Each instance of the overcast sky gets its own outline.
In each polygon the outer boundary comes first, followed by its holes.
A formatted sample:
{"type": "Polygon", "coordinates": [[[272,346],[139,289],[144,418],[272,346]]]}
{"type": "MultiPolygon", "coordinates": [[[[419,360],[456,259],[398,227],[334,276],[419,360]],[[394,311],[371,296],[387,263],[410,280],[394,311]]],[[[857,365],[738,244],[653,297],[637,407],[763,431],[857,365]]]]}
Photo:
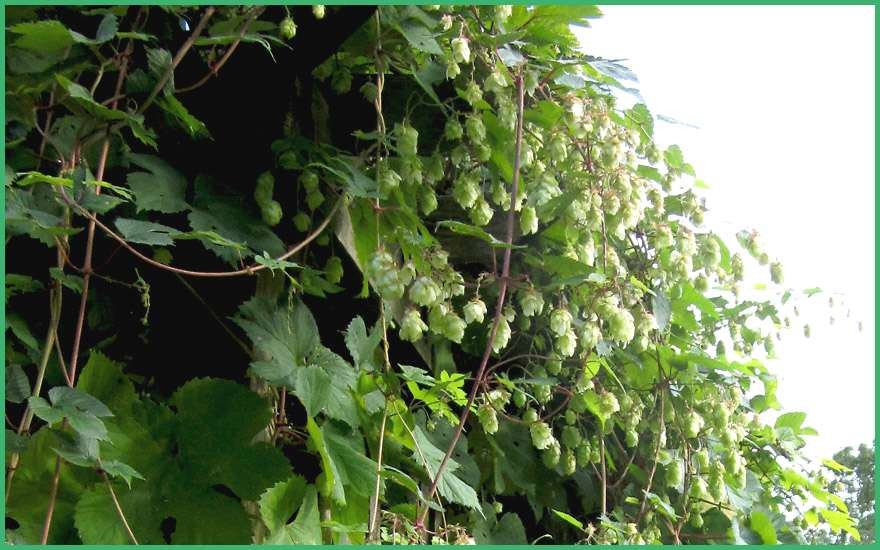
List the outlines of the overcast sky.
{"type": "MultiPolygon", "coordinates": [[[[779,359],[766,362],[780,378],[778,395],[785,410],[808,412],[807,423],[821,433],[806,446],[810,456],[829,456],[846,445],[870,444],[874,436],[874,119],[874,6],[605,6],[602,17],[578,34],[588,54],[623,60],[640,77],[637,86],[651,111],[700,127],[694,128],[658,123],[654,136],[662,145],[679,144],[700,178],[708,184],[706,225],[729,234],[743,228],[758,228],[768,253],[784,262],[785,285],[797,289],[820,287],[826,292],[807,300],[793,330],[776,346],[779,359]],[[801,328],[804,322],[810,322],[813,337],[805,339],[801,328]],[[835,307],[829,311],[827,293],[835,293],[835,307]]],[[[747,263],[747,275],[754,280],[769,280],[766,268],[747,263]]]]}

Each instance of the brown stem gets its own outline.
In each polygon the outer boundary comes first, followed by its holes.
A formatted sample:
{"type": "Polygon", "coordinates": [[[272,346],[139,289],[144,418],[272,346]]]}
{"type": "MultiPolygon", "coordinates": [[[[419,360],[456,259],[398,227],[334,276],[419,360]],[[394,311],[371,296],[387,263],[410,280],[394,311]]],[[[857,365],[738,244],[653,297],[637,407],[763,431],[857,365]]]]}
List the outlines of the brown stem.
{"type": "Polygon", "coordinates": [[[260,15],[265,8],[261,7],[255,10],[253,14],[245,23],[241,29],[237,38],[227,49],[224,54],[210,69],[200,80],[189,86],[175,89],[174,93],[176,94],[188,92],[200,87],[206,83],[211,78],[217,76],[220,70],[225,64],[237,48],[252,22],[260,15]]]}
{"type": "MultiPolygon", "coordinates": [[[[66,381],[69,387],[73,387],[76,380],[77,365],[85,318],[86,308],[92,271],[92,261],[96,219],[93,214],[88,225],[85,255],[82,268],[83,280],[80,305],[75,328],[68,374],[66,381]]],[[[61,471],[61,458],[59,454],[56,458],[55,474],[50,495],[50,501],[45,518],[41,540],[41,544],[47,544],[50,529],[57,497],[57,492],[61,471]]],[[[103,181],[109,151],[110,139],[110,132],[108,128],[103,144],[96,173],[96,181],[103,181]]],[[[125,55],[122,62],[116,84],[114,95],[118,95],[121,90],[127,75],[128,62],[129,56],[125,55]]],[[[130,40],[125,53],[130,54],[133,49],[133,41],[130,40]]],[[[77,161],[79,151],[75,149],[73,163],[77,161]]],[[[94,194],[100,194],[101,188],[96,185],[94,194]]],[[[114,102],[110,108],[115,110],[118,104],[114,102]]]]}
{"type": "MultiPolygon", "coordinates": [[[[483,356],[466,404],[462,411],[454,436],[437,470],[425,499],[430,502],[433,497],[440,479],[461,435],[477,394],[482,385],[485,373],[492,350],[495,337],[502,317],[507,288],[509,283],[510,265],[514,232],[515,207],[518,193],[520,164],[520,157],[523,128],[524,94],[523,77],[521,71],[516,78],[518,102],[513,176],[510,208],[508,212],[506,242],[502,267],[502,274],[499,284],[499,292],[492,326],[483,356]]],[[[424,524],[429,508],[425,505],[415,525],[416,530],[424,530],[424,524]]]]}
{"type": "MultiPolygon", "coordinates": [[[[156,261],[141,253],[131,246],[128,242],[99,220],[96,216],[74,201],[61,189],[62,196],[67,203],[88,219],[129,252],[146,263],[163,270],[182,275],[197,277],[219,278],[252,275],[266,268],[263,264],[255,264],[236,271],[212,272],[195,271],[173,267],[156,261]]],[[[297,253],[317,237],[331,222],[343,199],[341,197],[335,204],[325,220],[311,233],[302,241],[274,260],[283,261],[297,253]]]]}
{"type": "Polygon", "coordinates": [[[121,507],[111,483],[106,473],[102,469],[100,473],[104,480],[108,488],[116,510],[123,524],[130,539],[134,545],[140,545],[130,526],[121,507]]]}
{"type": "Polygon", "coordinates": [[[202,33],[208,22],[216,10],[213,6],[209,6],[205,11],[201,19],[189,37],[179,49],[173,58],[171,63],[163,75],[139,109],[137,113],[143,113],[154,101],[173,75],[174,71],[188,51],[190,50],[194,43],[202,33]]]}

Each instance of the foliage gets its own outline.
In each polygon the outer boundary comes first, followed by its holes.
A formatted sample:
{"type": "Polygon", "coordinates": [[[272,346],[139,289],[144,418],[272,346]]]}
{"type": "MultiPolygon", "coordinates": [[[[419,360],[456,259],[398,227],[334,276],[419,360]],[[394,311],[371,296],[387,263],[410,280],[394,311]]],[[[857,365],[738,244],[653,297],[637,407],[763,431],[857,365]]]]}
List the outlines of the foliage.
{"type": "MultiPolygon", "coordinates": [[[[875,464],[875,452],[873,443],[869,446],[861,443],[856,451],[851,447],[846,447],[834,455],[832,460],[823,460],[823,471],[819,474],[827,477],[837,493],[843,496],[844,507],[855,522],[861,544],[873,544],[875,540],[875,480],[874,476],[875,464]]],[[[829,533],[827,529],[815,527],[808,532],[808,539],[811,543],[826,544],[852,544],[856,538],[848,532],[829,533]]],[[[808,518],[813,518],[817,512],[813,511],[808,518]]]]}
{"type": "Polygon", "coordinates": [[[804,436],[815,435],[802,413],[785,413],[769,426],[760,414],[779,409],[776,378],[757,358],[760,347],[769,355],[796,299],[752,230],[727,244],[703,224],[707,213],[693,168],[676,145],[663,149],[653,140],[654,117],[643,103],[620,109],[616,94],[634,92],[635,77],[624,65],[582,53],[571,29],[601,15],[595,6],[380,7],[310,73],[312,129],[278,111],[285,124],[270,147],[275,163],[252,167],[253,184],[237,188],[206,170],[191,179],[167,158],[174,144],[210,141],[212,122],[192,115],[184,93],[218,76],[229,57],[254,44],[275,53],[302,34],[302,17],[312,17],[331,34],[346,8],[315,6],[309,15],[280,7],[7,8],[6,231],[10,242],[57,257],[37,275],[7,273],[7,413],[22,414],[17,430],[7,430],[7,540],[26,543],[149,544],[431,542],[526,543],[545,536],[558,543],[804,543],[802,520],[859,538],[853,518],[868,522],[859,490],[855,517],[825,479],[796,465],[804,436]],[[230,320],[214,317],[252,358],[238,370],[251,386],[215,377],[191,379],[166,398],[103,351],[116,333],[97,297],[103,284],[121,284],[137,293],[146,312],[158,287],[109,279],[91,262],[95,242],[110,243],[155,268],[194,278],[254,277],[258,288],[230,320]],[[342,138],[329,130],[333,98],[355,103],[376,121],[342,138]],[[746,264],[765,265],[774,290],[765,301],[740,295],[746,264]],[[68,361],[58,354],[62,297],[80,301],[68,361]],[[362,298],[344,312],[307,306],[343,291],[362,298]],[[213,253],[207,266],[189,265],[171,252],[192,245],[213,253]],[[23,300],[46,295],[50,318],[35,317],[23,300]],[[208,65],[204,79],[177,65],[188,55],[208,65]],[[344,348],[323,327],[344,315],[344,348]],[[91,349],[79,349],[83,330],[103,336],[91,349]],[[65,381],[46,387],[57,371],[65,381]],[[315,476],[300,468],[314,462],[315,476]]]}

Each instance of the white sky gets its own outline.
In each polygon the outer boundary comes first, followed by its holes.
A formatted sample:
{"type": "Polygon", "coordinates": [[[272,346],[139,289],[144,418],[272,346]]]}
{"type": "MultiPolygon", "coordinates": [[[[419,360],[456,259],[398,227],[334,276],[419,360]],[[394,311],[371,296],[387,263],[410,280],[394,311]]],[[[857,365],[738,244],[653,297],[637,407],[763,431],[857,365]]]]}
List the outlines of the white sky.
{"type": "MultiPolygon", "coordinates": [[[[829,312],[827,292],[813,297],[776,348],[779,359],[765,362],[780,377],[778,396],[785,410],[808,412],[807,423],[821,434],[808,440],[807,452],[813,456],[830,456],[844,446],[871,442],[874,437],[874,150],[874,6],[604,6],[604,17],[593,22],[591,29],[576,29],[588,54],[624,61],[639,77],[638,87],[650,111],[698,126],[699,130],[657,122],[654,136],[661,145],[679,144],[698,176],[712,187],[707,192],[707,225],[724,234],[746,228],[758,228],[768,254],[783,261],[786,285],[799,290],[817,286],[835,294],[835,309],[829,312]],[[809,320],[813,337],[804,339],[801,324],[809,320]],[[862,333],[856,329],[859,319],[865,324],[862,333]],[[846,307],[853,315],[846,320],[846,307]]],[[[746,277],[769,282],[768,268],[746,263],[746,277]]]]}

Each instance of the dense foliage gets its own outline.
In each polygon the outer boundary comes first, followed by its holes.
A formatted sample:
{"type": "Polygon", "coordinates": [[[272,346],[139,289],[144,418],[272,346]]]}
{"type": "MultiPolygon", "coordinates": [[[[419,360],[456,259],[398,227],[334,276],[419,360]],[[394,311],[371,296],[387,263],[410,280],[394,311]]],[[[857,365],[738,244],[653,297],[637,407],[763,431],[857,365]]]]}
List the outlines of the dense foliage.
{"type": "Polygon", "coordinates": [[[873,544],[875,540],[875,452],[873,443],[869,446],[862,443],[857,449],[846,447],[833,455],[833,460],[842,467],[828,467],[822,474],[828,476],[836,492],[842,496],[850,516],[854,519],[860,536],[855,538],[847,531],[832,533],[822,526],[811,529],[807,538],[811,543],[826,544],[850,544],[857,541],[863,544],[873,544]]]}
{"type": "MultiPolygon", "coordinates": [[[[305,52],[310,46],[295,41],[305,21],[333,37],[348,7],[115,8],[7,8],[6,123],[6,244],[18,247],[6,273],[7,525],[7,540],[26,543],[245,543],[394,542],[563,543],[802,543],[807,522],[859,536],[841,498],[801,465],[805,414],[788,413],[765,425],[760,413],[778,408],[775,376],[754,356],[772,349],[797,293],[782,287],[782,267],[764,251],[754,230],[728,244],[704,226],[703,186],[678,147],[653,142],[654,119],[644,103],[621,109],[614,97],[635,79],[623,65],[582,53],[570,25],[586,26],[600,11],[592,6],[379,7],[294,87],[310,89],[306,112],[279,109],[272,121],[271,165],[246,164],[249,182],[226,181],[208,166],[192,178],[170,160],[187,143],[211,144],[213,120],[194,117],[186,93],[210,81],[222,83],[228,59],[256,50],[305,52]],[[229,378],[197,376],[166,395],[152,384],[173,369],[175,350],[146,377],[129,373],[113,311],[125,307],[106,298],[105,288],[118,288],[141,301],[136,315],[146,332],[160,272],[171,271],[183,281],[246,279],[257,282],[232,319],[204,314],[250,355],[229,378]],[[767,302],[740,295],[744,270],[757,266],[776,290],[767,302]],[[101,268],[123,256],[137,263],[122,281],[101,268]],[[321,307],[335,296],[349,296],[347,308],[321,307]],[[357,126],[340,135],[334,122],[345,118],[357,126]],[[332,334],[335,320],[345,327],[343,343],[332,334]],[[102,242],[110,258],[92,259],[102,242]]],[[[218,345],[195,330],[186,333],[195,349],[218,345]]],[[[226,96],[227,110],[247,111],[254,107],[226,96]]]]}

